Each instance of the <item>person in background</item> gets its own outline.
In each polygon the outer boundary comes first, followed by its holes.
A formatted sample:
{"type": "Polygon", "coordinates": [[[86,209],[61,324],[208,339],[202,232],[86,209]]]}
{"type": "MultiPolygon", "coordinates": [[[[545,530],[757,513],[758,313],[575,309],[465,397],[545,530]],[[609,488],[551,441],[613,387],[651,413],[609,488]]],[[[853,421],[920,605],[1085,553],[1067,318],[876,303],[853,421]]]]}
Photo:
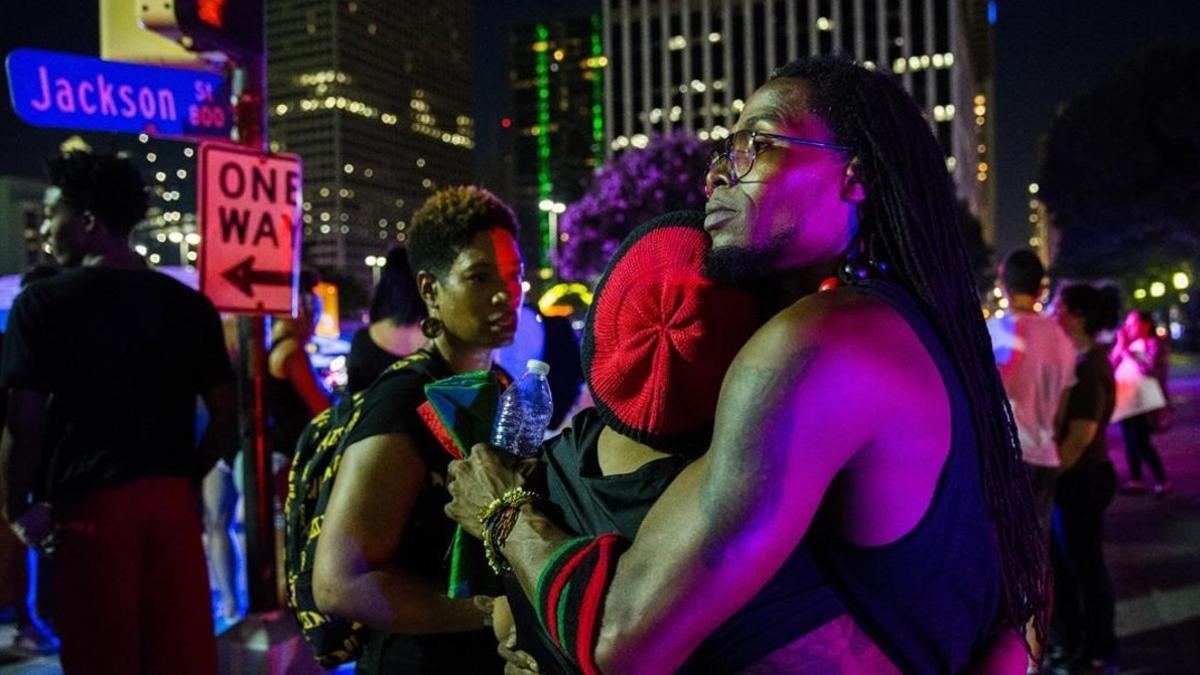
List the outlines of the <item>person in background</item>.
{"type": "Polygon", "coordinates": [[[310,419],[330,407],[329,395],[320,385],[306,350],[315,328],[315,296],[311,289],[317,283],[311,274],[305,273],[301,279],[300,305],[296,317],[277,317],[272,321],[268,366],[264,397],[267,415],[267,425],[272,451],[290,458],[301,432],[310,419]]]}
{"type": "MultiPolygon", "coordinates": [[[[14,649],[33,654],[49,654],[57,652],[60,644],[47,620],[49,604],[46,591],[48,587],[46,576],[50,568],[50,557],[36,550],[19,544],[14,550],[21,559],[13,563],[19,596],[15,609],[16,629],[12,644],[14,649]]],[[[21,277],[20,286],[23,290],[34,282],[56,276],[60,270],[56,265],[42,264],[31,268],[21,277]]],[[[5,392],[0,388],[0,429],[4,428],[5,392]]],[[[0,333],[0,359],[3,352],[3,333],[0,333]]],[[[6,531],[1,536],[12,537],[12,533],[6,531]]]]}
{"type": "Polygon", "coordinates": [[[517,222],[510,208],[489,192],[475,187],[455,187],[436,192],[412,216],[408,252],[428,317],[420,324],[427,341],[418,351],[427,369],[406,368],[384,375],[363,392],[360,418],[344,440],[345,448],[324,516],[314,559],[313,594],[319,610],[365,624],[370,629],[357,664],[359,673],[496,673],[501,671],[494,636],[485,628],[491,603],[446,597],[449,575],[446,554],[455,532],[454,523],[444,516],[446,468],[451,459],[415,412],[425,400],[424,384],[450,375],[492,368],[495,350],[512,342],[523,297],[523,264],[516,241],[517,222]]]}
{"type": "Polygon", "coordinates": [[[348,375],[348,389],[351,394],[366,389],[382,371],[399,358],[415,352],[424,342],[419,326],[420,321],[426,317],[426,308],[418,294],[414,275],[404,247],[395,247],[389,252],[379,280],[374,289],[369,312],[369,325],[356,331],[353,337],[347,365],[348,375]]]}
{"type": "MultiPolygon", "coordinates": [[[[205,549],[208,556],[211,581],[217,596],[214,617],[218,634],[235,623],[241,616],[236,590],[237,586],[238,557],[236,551],[238,544],[230,529],[234,522],[240,497],[238,486],[240,478],[234,476],[233,465],[237,462],[232,458],[221,458],[205,477],[201,485],[205,549]]],[[[239,364],[237,322],[235,317],[229,316],[222,319],[225,345],[232,364],[239,364]]],[[[207,417],[207,409],[202,412],[207,417]]]]}
{"type": "Polygon", "coordinates": [[[987,323],[997,366],[1012,408],[1019,436],[1023,459],[1028,471],[1043,540],[1048,545],[1055,486],[1060,462],[1056,444],[1057,418],[1070,386],[1075,384],[1076,346],[1053,318],[1041,315],[1036,308],[1039,298],[1045,290],[1045,269],[1035,252],[1029,249],[1018,249],[1008,254],[1000,268],[1000,282],[1009,306],[1003,316],[992,316],[987,323]]]}
{"type": "Polygon", "coordinates": [[[0,372],[0,385],[9,388],[9,409],[0,455],[0,477],[5,487],[4,517],[20,538],[29,545],[54,550],[54,622],[62,642],[61,661],[67,673],[215,673],[217,655],[194,487],[215,462],[236,444],[236,391],[217,312],[204,296],[163,274],[150,270],[128,242],[131,230],[145,215],[149,198],[142,177],[128,157],[70,151],[50,160],[44,232],[54,256],[66,271],[30,286],[14,301],[0,372]],[[198,445],[193,437],[197,395],[202,396],[210,421],[198,445]]]}
{"type": "Polygon", "coordinates": [[[1058,441],[1061,464],[1055,499],[1060,524],[1053,557],[1055,598],[1053,612],[1053,643],[1049,653],[1052,665],[1066,665],[1073,672],[1077,669],[1115,673],[1118,649],[1114,625],[1115,601],[1103,554],[1103,514],[1116,493],[1116,474],[1107,451],[1105,433],[1115,405],[1115,386],[1113,372],[1104,347],[1096,342],[1096,333],[1117,326],[1118,298],[1114,288],[1098,289],[1086,283],[1073,283],[1060,289],[1055,304],[1054,316],[1081,353],[1076,368],[1076,384],[1070,389],[1061,422],[1058,441]]]}
{"type": "MultiPolygon", "coordinates": [[[[1169,402],[1166,395],[1169,349],[1168,342],[1156,335],[1154,319],[1148,311],[1132,311],[1125,318],[1109,357],[1119,382],[1127,381],[1137,383],[1130,389],[1138,389],[1137,385],[1144,382],[1152,391],[1155,383],[1161,396],[1152,402],[1148,400],[1130,415],[1119,420],[1131,479],[1123,486],[1127,492],[1145,492],[1142,467],[1144,462],[1149,467],[1154,480],[1153,491],[1155,495],[1164,495],[1171,490],[1160,456],[1151,439],[1151,434],[1159,429],[1159,418],[1169,410],[1169,402]]],[[[1121,404],[1119,387],[1118,408],[1121,404]]]]}

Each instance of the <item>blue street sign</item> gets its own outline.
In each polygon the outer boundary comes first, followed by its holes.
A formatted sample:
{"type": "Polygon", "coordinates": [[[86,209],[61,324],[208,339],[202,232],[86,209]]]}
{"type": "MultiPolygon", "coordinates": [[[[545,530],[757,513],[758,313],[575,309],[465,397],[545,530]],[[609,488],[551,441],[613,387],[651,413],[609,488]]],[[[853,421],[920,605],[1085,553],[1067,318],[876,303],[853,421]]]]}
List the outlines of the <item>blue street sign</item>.
{"type": "Polygon", "coordinates": [[[228,85],[224,77],[209,72],[107,61],[90,57],[30,49],[16,49],[8,55],[6,63],[12,105],[18,116],[31,125],[86,130],[144,133],[159,136],[228,138],[233,122],[228,85]]]}

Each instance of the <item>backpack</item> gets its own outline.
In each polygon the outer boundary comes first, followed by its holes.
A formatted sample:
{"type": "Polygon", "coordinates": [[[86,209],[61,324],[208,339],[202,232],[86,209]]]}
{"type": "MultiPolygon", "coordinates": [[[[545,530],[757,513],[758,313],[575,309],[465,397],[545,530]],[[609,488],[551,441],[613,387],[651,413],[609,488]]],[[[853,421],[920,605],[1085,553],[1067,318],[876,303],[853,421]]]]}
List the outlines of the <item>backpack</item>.
{"type": "MultiPolygon", "coordinates": [[[[326,669],[358,659],[367,627],[363,624],[320,612],[313,598],[313,562],[325,512],[342,456],[346,448],[344,441],[361,417],[363,397],[368,389],[340,399],[335,407],[326,410],[309,422],[298,440],[288,477],[288,491],[285,503],[285,565],[289,602],[318,663],[326,669]]],[[[405,369],[411,369],[430,379],[435,379],[429,354],[420,351],[395,362],[379,375],[375,384],[405,369]]]]}

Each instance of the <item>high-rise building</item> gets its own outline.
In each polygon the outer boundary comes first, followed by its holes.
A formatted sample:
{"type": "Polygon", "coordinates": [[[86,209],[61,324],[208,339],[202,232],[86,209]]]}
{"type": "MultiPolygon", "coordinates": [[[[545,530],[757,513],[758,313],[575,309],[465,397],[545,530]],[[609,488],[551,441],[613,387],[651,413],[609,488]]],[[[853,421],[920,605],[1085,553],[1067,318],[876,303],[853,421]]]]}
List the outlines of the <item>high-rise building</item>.
{"type": "Polygon", "coordinates": [[[315,264],[342,268],[369,288],[372,275],[366,263],[406,238],[405,230],[412,213],[433,189],[472,182],[474,135],[471,101],[470,51],[471,4],[465,0],[420,3],[409,0],[267,0],[268,82],[268,129],[271,150],[299,153],[303,161],[305,258],[315,264]]]}
{"type": "Polygon", "coordinates": [[[607,154],[604,127],[604,75],[607,62],[602,46],[603,24],[598,12],[565,17],[521,26],[510,37],[511,67],[509,76],[513,97],[513,117],[509,122],[512,129],[513,206],[523,226],[521,244],[530,268],[550,269],[557,246],[557,217],[564,204],[579,199],[594,168],[602,164],[607,154]]]}
{"type": "Polygon", "coordinates": [[[992,87],[992,5],[986,0],[603,0],[604,53],[609,58],[604,80],[604,128],[608,153],[646,145],[651,135],[680,129],[698,134],[702,139],[726,137],[748,95],[766,80],[773,69],[806,54],[846,54],[868,67],[894,73],[925,111],[944,150],[948,171],[954,176],[960,197],[981,220],[986,241],[993,242],[994,171],[991,166],[992,129],[987,116],[992,87]]]}

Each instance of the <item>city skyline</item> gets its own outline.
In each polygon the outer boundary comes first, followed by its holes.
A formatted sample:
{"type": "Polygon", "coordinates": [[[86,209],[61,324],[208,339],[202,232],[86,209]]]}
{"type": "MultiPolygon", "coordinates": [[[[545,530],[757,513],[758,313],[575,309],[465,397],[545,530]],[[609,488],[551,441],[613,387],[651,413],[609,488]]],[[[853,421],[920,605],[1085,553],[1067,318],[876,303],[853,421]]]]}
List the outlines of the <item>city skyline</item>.
{"type": "MultiPolygon", "coordinates": [[[[997,195],[997,257],[1029,240],[1028,187],[1036,171],[1038,140],[1061,102],[1084,89],[1139,46],[1155,39],[1190,40],[1188,28],[1200,20],[1200,7],[1173,3],[1150,3],[1134,12],[1114,0],[1090,3],[1085,31],[1070,7],[1000,3],[995,26],[996,39],[995,98],[987,103],[996,129],[995,155],[989,165],[997,195]]],[[[476,160],[468,177],[489,186],[503,188],[507,180],[503,156],[510,144],[500,120],[513,115],[506,84],[509,69],[507,51],[509,34],[516,23],[552,17],[558,9],[596,11],[600,2],[544,2],[540,0],[520,3],[475,3],[474,14],[485,26],[471,32],[472,108],[476,137],[476,160]]],[[[72,22],[57,21],[59,9],[35,2],[4,7],[5,26],[20,26],[22,30],[6,30],[0,38],[5,53],[22,46],[87,54],[99,54],[96,3],[80,2],[72,22]]],[[[39,178],[42,173],[42,160],[70,135],[69,131],[30,127],[16,119],[9,106],[0,106],[0,174],[39,178]]],[[[101,148],[132,147],[137,137],[118,134],[86,134],[89,143],[101,148]]]]}

